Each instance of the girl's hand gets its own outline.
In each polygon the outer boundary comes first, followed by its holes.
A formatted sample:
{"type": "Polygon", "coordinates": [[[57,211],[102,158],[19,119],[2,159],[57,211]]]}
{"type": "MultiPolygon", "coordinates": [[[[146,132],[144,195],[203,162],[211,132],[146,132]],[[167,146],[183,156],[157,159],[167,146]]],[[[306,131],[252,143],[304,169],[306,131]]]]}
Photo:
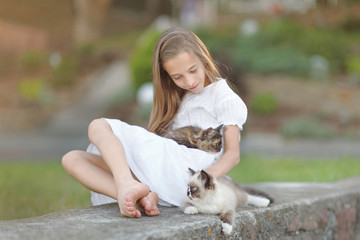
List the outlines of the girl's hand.
{"type": "Polygon", "coordinates": [[[229,125],[224,127],[224,153],[222,157],[214,164],[206,170],[209,174],[213,175],[216,178],[223,176],[228,173],[231,169],[239,163],[240,159],[240,146],[239,141],[240,131],[237,125],[229,125]]]}

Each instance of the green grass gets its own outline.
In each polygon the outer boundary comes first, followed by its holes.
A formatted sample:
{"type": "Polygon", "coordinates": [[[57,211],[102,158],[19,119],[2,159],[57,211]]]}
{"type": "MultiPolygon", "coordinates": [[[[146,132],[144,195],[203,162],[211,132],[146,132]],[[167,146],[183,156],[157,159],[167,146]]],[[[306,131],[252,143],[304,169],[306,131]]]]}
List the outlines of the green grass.
{"type": "Polygon", "coordinates": [[[360,159],[348,158],[342,158],[329,160],[323,159],[312,159],[290,158],[266,158],[266,159],[254,156],[246,156],[248,157],[243,157],[238,165],[230,171],[229,175],[236,181],[247,183],[254,182],[273,181],[277,182],[282,181],[313,182],[330,182],[354,176],[360,175],[360,159]]]}
{"type": "MultiPolygon", "coordinates": [[[[59,162],[41,163],[0,163],[0,220],[23,218],[37,216],[56,211],[91,206],[89,191],[71,177],[65,173],[59,162]]],[[[240,163],[228,174],[236,180],[244,183],[268,181],[289,181],[312,182],[328,182],[342,179],[353,176],[360,175],[360,160],[348,158],[343,158],[331,160],[284,158],[279,159],[271,158],[266,159],[254,156],[243,156],[240,163]]]]}
{"type": "Polygon", "coordinates": [[[90,195],[89,191],[71,177],[65,173],[59,161],[49,163],[0,163],[0,220],[23,218],[41,215],[52,212],[62,210],[90,206],[90,195]]]}

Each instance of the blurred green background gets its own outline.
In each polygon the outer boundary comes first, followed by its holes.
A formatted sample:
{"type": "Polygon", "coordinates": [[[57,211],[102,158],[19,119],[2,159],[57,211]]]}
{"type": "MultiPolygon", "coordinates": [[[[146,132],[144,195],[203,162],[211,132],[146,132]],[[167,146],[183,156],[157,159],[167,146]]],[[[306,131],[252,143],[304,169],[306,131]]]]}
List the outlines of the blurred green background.
{"type": "Polygon", "coordinates": [[[354,0],[334,1],[300,1],[296,6],[288,1],[246,1],[236,0],[214,1],[192,0],[187,1],[173,0],[96,0],[92,1],[68,0],[59,1],[51,0],[1,0],[0,8],[0,220],[29,217],[65,209],[91,206],[89,192],[64,172],[60,163],[61,157],[66,151],[76,148],[86,149],[86,127],[93,118],[104,116],[118,118],[129,123],[147,127],[151,104],[143,104],[138,94],[143,84],[151,82],[151,63],[153,47],[161,31],[170,26],[179,25],[193,30],[207,46],[225,78],[231,81],[235,90],[248,105],[249,115],[242,136],[243,149],[241,163],[229,173],[236,180],[247,183],[259,181],[334,181],[360,174],[359,153],[346,153],[340,146],[356,146],[360,139],[360,3],[354,0]],[[107,79],[118,62],[125,63],[126,74],[120,74],[117,81],[125,83],[118,90],[107,79]],[[287,147],[312,141],[314,156],[310,150],[307,156],[302,153],[301,144],[292,156],[282,156],[287,147]],[[251,151],[272,143],[280,138],[283,144],[275,157],[265,151],[251,151]],[[104,97],[96,94],[99,83],[115,90],[104,97]],[[321,146],[333,144],[332,152],[321,152],[321,146]],[[259,139],[271,139],[266,143],[252,140],[255,136],[259,139]],[[105,103],[94,110],[99,102],[105,103]]]}

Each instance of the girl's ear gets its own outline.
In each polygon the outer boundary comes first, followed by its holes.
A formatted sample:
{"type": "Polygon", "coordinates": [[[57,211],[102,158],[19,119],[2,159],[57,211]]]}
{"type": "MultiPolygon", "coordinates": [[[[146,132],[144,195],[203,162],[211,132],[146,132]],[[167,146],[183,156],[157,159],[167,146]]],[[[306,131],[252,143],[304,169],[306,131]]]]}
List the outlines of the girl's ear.
{"type": "Polygon", "coordinates": [[[197,172],[193,170],[194,169],[188,168],[189,171],[191,176],[195,174],[197,172]]]}

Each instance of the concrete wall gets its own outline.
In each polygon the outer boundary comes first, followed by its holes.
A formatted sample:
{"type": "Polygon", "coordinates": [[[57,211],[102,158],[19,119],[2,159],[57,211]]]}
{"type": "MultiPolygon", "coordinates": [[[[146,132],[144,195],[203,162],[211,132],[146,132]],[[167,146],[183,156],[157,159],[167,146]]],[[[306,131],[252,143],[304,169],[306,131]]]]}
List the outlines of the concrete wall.
{"type": "Polygon", "coordinates": [[[160,208],[161,214],[156,217],[143,217],[139,219],[130,219],[120,216],[117,204],[112,204],[81,209],[77,209],[53,213],[33,218],[8,221],[0,221],[0,239],[10,240],[15,239],[77,239],[81,240],[100,239],[205,239],[268,239],[273,240],[277,239],[348,240],[360,240],[360,176],[333,183],[264,183],[252,185],[269,193],[275,198],[276,203],[266,208],[243,208],[237,212],[235,228],[232,235],[226,238],[221,231],[221,223],[218,216],[206,215],[199,215],[191,216],[183,214],[178,208],[160,208]]]}

